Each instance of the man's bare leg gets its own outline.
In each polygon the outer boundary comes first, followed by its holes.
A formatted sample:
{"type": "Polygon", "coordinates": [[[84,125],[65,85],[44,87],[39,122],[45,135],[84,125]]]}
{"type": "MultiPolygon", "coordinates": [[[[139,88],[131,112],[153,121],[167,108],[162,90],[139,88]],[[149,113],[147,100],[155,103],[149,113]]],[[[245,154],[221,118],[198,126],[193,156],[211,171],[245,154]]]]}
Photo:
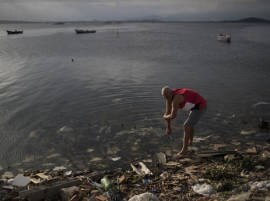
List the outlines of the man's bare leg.
{"type": "Polygon", "coordinates": [[[184,126],[184,130],[183,145],[181,151],[176,155],[178,156],[182,156],[187,152],[189,143],[190,141],[191,134],[192,132],[192,128],[188,127],[189,126],[184,126]]]}
{"type": "Polygon", "coordinates": [[[194,130],[193,128],[190,128],[191,131],[190,132],[189,145],[191,146],[193,142],[194,130]]]}

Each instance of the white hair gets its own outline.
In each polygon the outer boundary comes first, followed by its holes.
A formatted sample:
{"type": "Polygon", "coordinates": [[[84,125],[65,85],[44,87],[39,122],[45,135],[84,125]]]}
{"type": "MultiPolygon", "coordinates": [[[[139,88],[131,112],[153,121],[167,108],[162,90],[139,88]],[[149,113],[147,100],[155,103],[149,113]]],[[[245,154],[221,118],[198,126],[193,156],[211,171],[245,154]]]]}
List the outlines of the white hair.
{"type": "Polygon", "coordinates": [[[170,86],[164,86],[161,90],[161,95],[166,96],[167,95],[169,91],[170,91],[172,90],[168,87],[170,86]]]}

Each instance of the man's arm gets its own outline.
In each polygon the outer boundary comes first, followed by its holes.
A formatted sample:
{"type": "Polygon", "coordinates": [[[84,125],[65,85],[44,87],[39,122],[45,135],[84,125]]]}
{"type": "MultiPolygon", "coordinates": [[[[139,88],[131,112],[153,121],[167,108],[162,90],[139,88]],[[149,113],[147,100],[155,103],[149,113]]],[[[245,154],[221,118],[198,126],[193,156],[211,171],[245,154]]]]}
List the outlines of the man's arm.
{"type": "Polygon", "coordinates": [[[184,97],[181,95],[177,95],[173,100],[171,106],[171,113],[167,114],[163,116],[165,118],[163,119],[169,120],[173,119],[177,116],[177,112],[179,107],[179,105],[183,100],[184,102],[184,97]]]}

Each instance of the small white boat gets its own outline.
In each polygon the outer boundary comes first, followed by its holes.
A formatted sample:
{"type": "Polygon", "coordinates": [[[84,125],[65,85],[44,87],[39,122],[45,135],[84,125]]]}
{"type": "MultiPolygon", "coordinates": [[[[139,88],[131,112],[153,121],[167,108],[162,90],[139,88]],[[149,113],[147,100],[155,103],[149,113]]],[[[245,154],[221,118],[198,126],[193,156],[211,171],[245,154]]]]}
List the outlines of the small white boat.
{"type": "Polygon", "coordinates": [[[225,33],[221,33],[217,35],[217,39],[218,41],[230,43],[231,41],[231,35],[226,33],[224,34],[225,33]]]}

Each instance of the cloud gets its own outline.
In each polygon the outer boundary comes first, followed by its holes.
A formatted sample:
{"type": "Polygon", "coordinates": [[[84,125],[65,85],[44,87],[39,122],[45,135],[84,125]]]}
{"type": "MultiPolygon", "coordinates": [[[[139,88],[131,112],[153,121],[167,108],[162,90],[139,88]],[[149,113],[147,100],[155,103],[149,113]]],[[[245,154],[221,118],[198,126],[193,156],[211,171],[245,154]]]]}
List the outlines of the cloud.
{"type": "Polygon", "coordinates": [[[208,19],[235,18],[246,15],[258,15],[261,17],[269,18],[270,2],[269,0],[165,0],[117,0],[113,1],[105,0],[0,0],[0,20],[8,19],[11,20],[95,20],[113,20],[138,18],[150,16],[154,16],[165,17],[173,15],[187,19],[193,19],[197,18],[202,19],[208,19]]]}

